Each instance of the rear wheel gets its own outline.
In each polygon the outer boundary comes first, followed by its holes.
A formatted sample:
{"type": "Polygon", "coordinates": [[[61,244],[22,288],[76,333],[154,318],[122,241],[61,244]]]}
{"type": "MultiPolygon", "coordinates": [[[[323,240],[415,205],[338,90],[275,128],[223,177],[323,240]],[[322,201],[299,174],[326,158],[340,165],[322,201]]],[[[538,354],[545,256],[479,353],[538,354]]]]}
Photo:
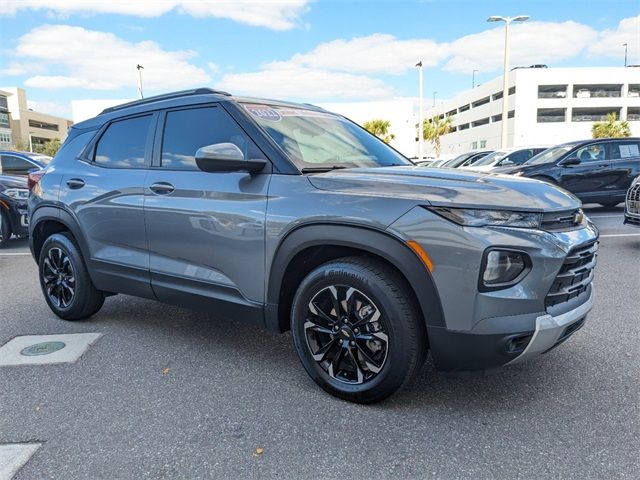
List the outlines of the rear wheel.
{"type": "Polygon", "coordinates": [[[354,257],[348,257],[323,264],[310,273],[299,286],[292,307],[292,332],[295,348],[306,371],[318,385],[331,394],[347,400],[362,403],[373,403],[384,399],[411,381],[422,365],[426,355],[426,332],[409,285],[394,269],[379,261],[354,257]]]}
{"type": "Polygon", "coordinates": [[[7,216],[2,212],[0,212],[0,248],[6,247],[12,234],[11,227],[8,220],[7,216]]]}
{"type": "Polygon", "coordinates": [[[66,320],[78,320],[86,318],[99,311],[104,302],[104,294],[95,288],[90,278],[81,254],[71,236],[66,233],[56,233],[46,239],[42,247],[39,260],[39,274],[41,287],[46,301],[53,312],[59,317],[66,320]]]}

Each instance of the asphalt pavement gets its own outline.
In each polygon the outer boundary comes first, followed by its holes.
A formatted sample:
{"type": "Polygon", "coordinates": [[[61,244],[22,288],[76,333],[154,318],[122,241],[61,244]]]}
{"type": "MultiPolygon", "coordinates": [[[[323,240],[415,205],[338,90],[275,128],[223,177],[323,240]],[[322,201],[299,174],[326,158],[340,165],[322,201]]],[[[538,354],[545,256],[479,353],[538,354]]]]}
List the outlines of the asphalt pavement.
{"type": "Polygon", "coordinates": [[[209,315],[122,295],[108,298],[101,312],[85,322],[67,322],[57,319],[46,306],[38,285],[36,267],[24,242],[19,240],[0,252],[0,346],[21,335],[101,333],[74,364],[0,366],[0,444],[35,444],[15,479],[31,479],[360,478],[525,479],[550,478],[638,478],[640,440],[640,229],[622,226],[622,207],[586,209],[602,232],[595,284],[597,301],[585,327],[563,345],[530,362],[509,367],[489,376],[454,378],[436,373],[429,359],[414,385],[380,404],[363,407],[328,396],[309,379],[296,358],[289,334],[278,335],[238,322],[222,322],[209,315]]]}

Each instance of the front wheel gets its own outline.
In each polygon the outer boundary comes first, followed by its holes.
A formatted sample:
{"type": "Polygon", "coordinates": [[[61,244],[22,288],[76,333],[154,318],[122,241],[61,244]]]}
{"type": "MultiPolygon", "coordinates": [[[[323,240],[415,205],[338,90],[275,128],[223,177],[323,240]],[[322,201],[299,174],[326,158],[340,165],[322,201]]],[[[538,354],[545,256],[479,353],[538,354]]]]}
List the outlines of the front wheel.
{"type": "Polygon", "coordinates": [[[104,294],[95,288],[90,278],[82,256],[73,239],[68,233],[56,233],[46,239],[42,247],[39,259],[39,274],[41,287],[46,301],[53,312],[59,317],[66,320],[78,320],[86,318],[99,311],[104,302],[104,294]]]}
{"type": "Polygon", "coordinates": [[[424,362],[427,348],[425,328],[410,287],[397,271],[380,261],[356,257],[348,257],[325,263],[311,272],[299,286],[292,305],[291,328],[295,348],[306,371],[321,388],[338,397],[360,403],[371,403],[383,400],[411,381],[424,362]]]}

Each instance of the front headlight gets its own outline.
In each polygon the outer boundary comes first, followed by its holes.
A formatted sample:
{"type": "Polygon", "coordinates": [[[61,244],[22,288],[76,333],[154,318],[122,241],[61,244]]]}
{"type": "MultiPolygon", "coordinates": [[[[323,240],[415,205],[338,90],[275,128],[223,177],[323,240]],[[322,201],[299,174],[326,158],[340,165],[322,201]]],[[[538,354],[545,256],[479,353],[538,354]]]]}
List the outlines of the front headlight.
{"type": "Polygon", "coordinates": [[[5,189],[2,193],[7,196],[16,199],[24,200],[28,199],[29,194],[29,190],[28,189],[16,188],[8,188],[10,189],[5,189]]]}
{"type": "Polygon", "coordinates": [[[502,226],[520,228],[541,228],[542,213],[535,213],[504,210],[494,210],[463,208],[435,207],[428,207],[429,210],[459,225],[472,227],[495,226],[502,226]]]}

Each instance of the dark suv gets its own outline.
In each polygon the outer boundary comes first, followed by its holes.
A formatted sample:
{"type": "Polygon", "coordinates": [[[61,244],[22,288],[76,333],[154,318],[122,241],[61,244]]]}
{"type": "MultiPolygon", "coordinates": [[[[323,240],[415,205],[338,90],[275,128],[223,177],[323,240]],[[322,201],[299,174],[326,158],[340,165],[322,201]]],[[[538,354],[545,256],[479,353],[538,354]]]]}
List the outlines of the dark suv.
{"type": "Polygon", "coordinates": [[[535,357],[567,339],[582,326],[593,303],[592,282],[598,235],[574,196],[547,183],[513,177],[417,167],[387,145],[347,119],[313,106],[238,97],[205,88],[142,100],[106,110],[93,119],[74,125],[55,159],[32,189],[29,199],[31,245],[46,302],[58,317],[76,321],[98,312],[107,296],[122,293],[213,312],[219,317],[249,321],[277,332],[291,330],[295,348],[306,371],[324,390],[355,402],[372,402],[383,399],[414,378],[430,349],[436,368],[446,371],[491,369],[535,357]]]}
{"type": "Polygon", "coordinates": [[[29,193],[27,181],[25,177],[0,174],[0,248],[6,247],[12,235],[20,236],[26,236],[28,232],[27,219],[27,201],[29,193]]]}
{"type": "Polygon", "coordinates": [[[625,200],[626,193],[635,177],[640,174],[640,138],[616,138],[614,139],[594,139],[567,143],[553,147],[537,155],[519,167],[499,168],[492,170],[497,173],[508,173],[551,182],[573,193],[585,203],[597,203],[609,207],[614,206],[625,200]]]}

